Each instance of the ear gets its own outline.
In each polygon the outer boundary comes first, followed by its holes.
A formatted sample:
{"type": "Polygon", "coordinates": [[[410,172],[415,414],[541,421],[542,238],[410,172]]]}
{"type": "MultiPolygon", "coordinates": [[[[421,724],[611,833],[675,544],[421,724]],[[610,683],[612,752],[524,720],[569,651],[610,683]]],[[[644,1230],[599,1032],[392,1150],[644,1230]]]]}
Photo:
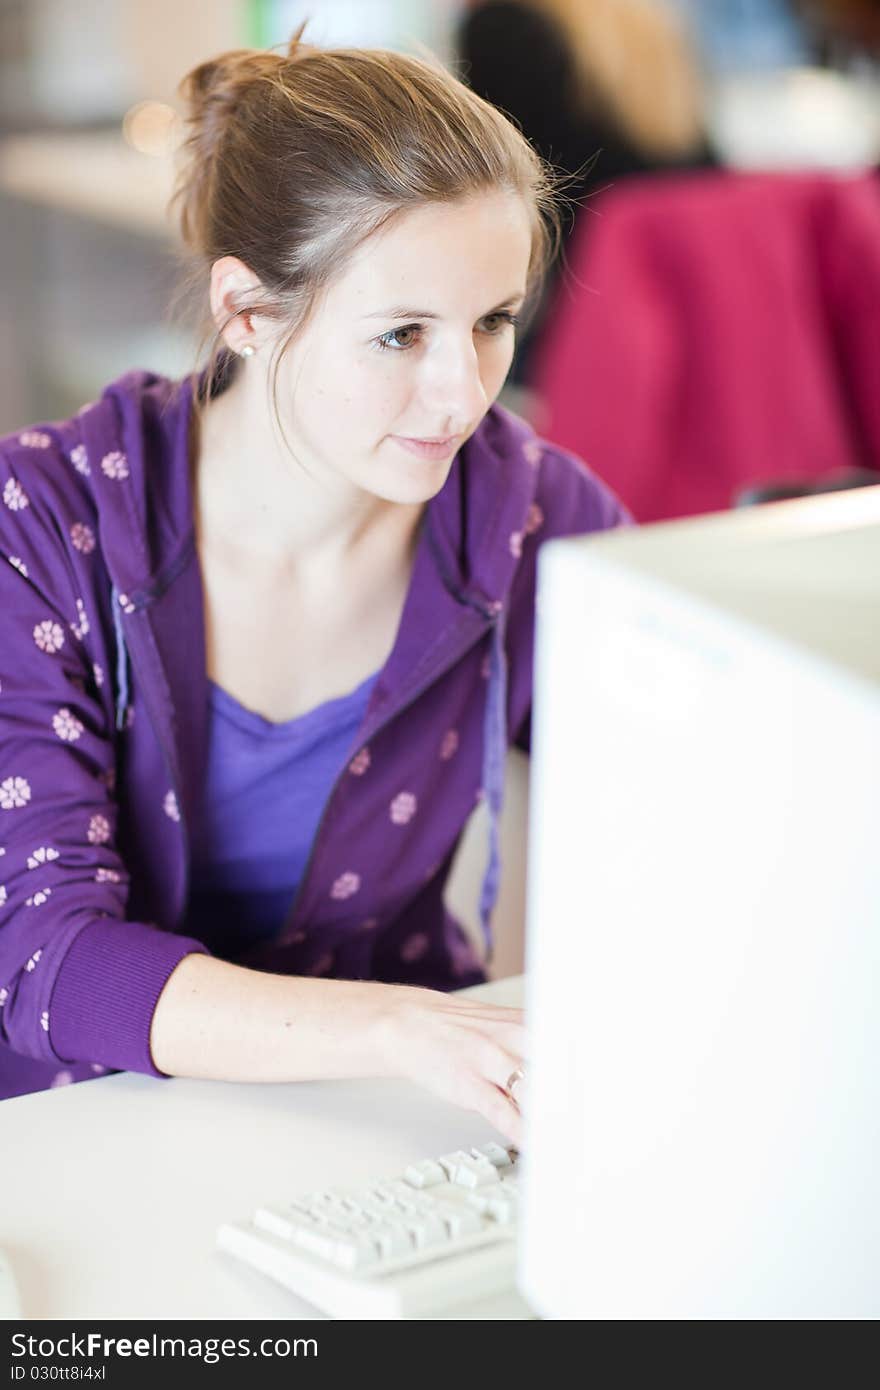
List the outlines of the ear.
{"type": "Polygon", "coordinates": [[[256,350],[261,344],[250,313],[237,313],[242,303],[251,302],[262,288],[260,280],[241,260],[231,256],[226,256],[215,261],[211,269],[210,288],[210,304],[212,316],[226,346],[239,355],[247,345],[256,350]]]}

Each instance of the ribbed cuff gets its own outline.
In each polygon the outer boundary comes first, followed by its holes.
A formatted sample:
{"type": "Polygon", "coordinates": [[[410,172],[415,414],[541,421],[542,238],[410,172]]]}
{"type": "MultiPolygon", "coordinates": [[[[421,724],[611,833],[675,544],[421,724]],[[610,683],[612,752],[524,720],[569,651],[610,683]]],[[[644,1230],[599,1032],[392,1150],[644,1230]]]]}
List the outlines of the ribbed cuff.
{"type": "Polygon", "coordinates": [[[51,999],[49,1036],[54,1050],[63,1060],[96,1062],[113,1069],[129,1070],[158,1077],[166,1075],[156,1068],[148,1046],[151,1023],[159,996],[176,965],[190,953],[210,954],[203,943],[144,924],[100,918],[80,931],[60,966],[51,999]]]}

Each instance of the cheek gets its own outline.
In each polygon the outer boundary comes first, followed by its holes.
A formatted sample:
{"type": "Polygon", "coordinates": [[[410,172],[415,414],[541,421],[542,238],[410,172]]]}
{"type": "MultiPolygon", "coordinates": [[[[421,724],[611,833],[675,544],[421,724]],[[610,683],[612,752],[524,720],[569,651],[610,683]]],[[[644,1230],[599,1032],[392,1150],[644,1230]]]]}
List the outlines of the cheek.
{"type": "Polygon", "coordinates": [[[364,424],[392,419],[406,403],[412,392],[413,382],[413,372],[403,362],[387,361],[378,352],[370,352],[365,360],[360,361],[356,370],[351,373],[347,394],[351,404],[350,408],[364,424]]]}
{"type": "Polygon", "coordinates": [[[405,399],[396,382],[366,373],[356,373],[347,381],[340,381],[331,386],[321,401],[316,401],[315,419],[319,421],[325,440],[333,440],[337,453],[341,450],[350,455],[370,453],[388,434],[394,432],[394,422],[405,415],[405,399]]]}
{"type": "Polygon", "coordinates": [[[401,394],[402,375],[376,359],[377,354],[364,350],[343,358],[338,353],[318,363],[314,363],[307,383],[304,374],[301,386],[303,396],[311,399],[315,408],[311,413],[321,415],[328,432],[349,434],[370,428],[368,423],[379,419],[395,408],[401,394]]]}
{"type": "Polygon", "coordinates": [[[488,396],[494,396],[500,389],[511,367],[515,349],[515,342],[511,334],[501,343],[493,346],[492,350],[487,351],[482,361],[481,374],[484,390],[488,396]]]}

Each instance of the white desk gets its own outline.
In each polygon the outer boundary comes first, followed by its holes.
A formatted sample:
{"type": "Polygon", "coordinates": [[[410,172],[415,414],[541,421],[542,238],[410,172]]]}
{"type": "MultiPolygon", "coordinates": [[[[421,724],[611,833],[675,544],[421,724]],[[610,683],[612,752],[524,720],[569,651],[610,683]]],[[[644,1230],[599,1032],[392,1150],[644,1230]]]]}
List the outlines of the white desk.
{"type": "MultiPolygon", "coordinates": [[[[315,1082],[284,1085],[238,1085],[121,1073],[76,1085],[0,1102],[0,1242],[13,1264],[26,1319],[216,1319],[313,1318],[320,1316],[308,1305],[214,1249],[215,1230],[221,1222],[247,1216],[256,1204],[287,1198],[320,1186],[352,1185],[398,1172],[411,1160],[500,1137],[477,1115],[446,1104],[410,1082],[384,1080],[315,1082]]],[[[518,1004],[522,997],[522,976],[469,990],[496,1003],[518,1004]]],[[[509,1300],[497,1299],[455,1315],[487,1318],[515,1316],[509,1300]]]]}

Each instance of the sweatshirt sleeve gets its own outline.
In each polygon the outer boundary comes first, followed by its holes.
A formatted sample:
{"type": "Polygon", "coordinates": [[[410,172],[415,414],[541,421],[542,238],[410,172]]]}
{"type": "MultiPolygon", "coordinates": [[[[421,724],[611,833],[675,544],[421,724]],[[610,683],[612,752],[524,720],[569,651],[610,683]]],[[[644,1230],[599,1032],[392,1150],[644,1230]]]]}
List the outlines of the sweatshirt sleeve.
{"type": "Polygon", "coordinates": [[[545,441],[536,440],[529,446],[539,474],[534,503],[530,510],[522,545],[522,560],[514,587],[513,599],[516,646],[512,661],[512,687],[511,707],[515,712],[513,745],[530,755],[531,750],[532,692],[537,565],[538,550],[549,540],[592,533],[635,524],[632,515],[613,491],[578,456],[545,441]]]}
{"type": "Polygon", "coordinates": [[[99,631],[90,632],[88,606],[78,594],[86,589],[75,569],[78,554],[95,544],[89,526],[81,525],[72,548],[56,513],[51,523],[28,495],[29,471],[0,454],[0,894],[0,1037],[15,1053],[63,1065],[83,1061],[158,1075],[149,1050],[150,1025],[157,1000],[171,972],[186,954],[207,951],[200,941],[172,934],[151,923],[126,920],[129,874],[116,846],[115,751],[107,668],[112,657],[101,648],[99,631]]]}

